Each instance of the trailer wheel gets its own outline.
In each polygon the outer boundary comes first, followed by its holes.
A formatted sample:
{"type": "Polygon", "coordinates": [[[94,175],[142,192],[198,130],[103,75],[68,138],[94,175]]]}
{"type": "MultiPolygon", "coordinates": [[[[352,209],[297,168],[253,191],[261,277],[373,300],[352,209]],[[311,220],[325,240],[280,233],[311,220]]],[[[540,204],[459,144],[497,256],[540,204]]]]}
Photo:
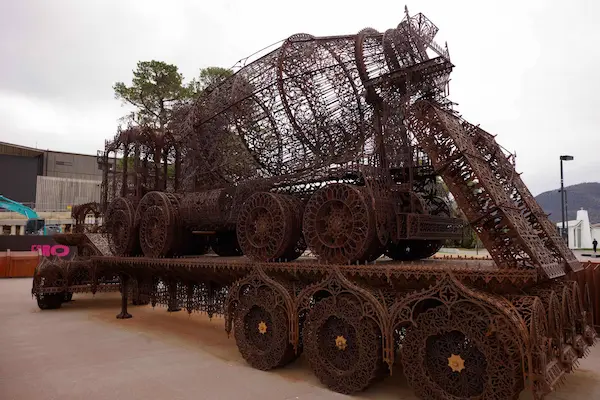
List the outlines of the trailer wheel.
{"type": "Polygon", "coordinates": [[[309,248],[326,262],[346,264],[358,261],[365,261],[373,257],[372,250],[373,241],[378,240],[374,213],[368,201],[367,195],[358,187],[349,184],[339,183],[333,183],[321,188],[313,194],[306,206],[303,221],[303,230],[305,239],[309,248]]]}
{"type": "Polygon", "coordinates": [[[173,249],[174,229],[171,220],[168,208],[154,205],[146,209],[141,218],[139,233],[140,245],[145,256],[150,257],[155,257],[168,256],[173,249]]]}
{"type": "Polygon", "coordinates": [[[272,291],[265,287],[261,287],[256,292],[243,295],[236,309],[234,319],[234,334],[237,346],[242,356],[252,367],[262,370],[268,370],[286,365],[294,360],[299,356],[299,352],[295,352],[293,347],[289,340],[289,325],[287,313],[281,305],[277,305],[272,291]]]}
{"type": "Polygon", "coordinates": [[[36,298],[38,306],[41,310],[55,309],[59,309],[61,307],[63,300],[63,293],[46,293],[42,294],[36,294],[36,298]]]}
{"type": "Polygon", "coordinates": [[[378,326],[371,318],[364,316],[362,308],[356,299],[351,296],[342,295],[338,297],[329,297],[322,300],[313,307],[306,318],[303,333],[303,346],[313,372],[324,385],[337,392],[350,394],[364,390],[378,378],[382,376],[386,366],[383,362],[381,332],[378,326]]]}
{"type": "Polygon", "coordinates": [[[298,258],[306,251],[307,247],[302,230],[302,222],[304,211],[304,203],[298,198],[291,195],[282,195],[289,209],[289,211],[292,216],[292,236],[289,242],[288,248],[286,250],[281,259],[285,261],[293,261],[298,258]]]}
{"type": "Polygon", "coordinates": [[[131,200],[120,197],[111,202],[107,210],[105,218],[105,227],[108,239],[109,247],[113,255],[124,256],[132,255],[137,252],[138,244],[135,229],[135,207],[131,200]]]}
{"type": "Polygon", "coordinates": [[[442,306],[430,309],[418,316],[415,327],[410,327],[401,347],[401,359],[405,375],[409,384],[420,398],[438,400],[453,398],[517,399],[522,389],[521,361],[519,355],[511,354],[506,343],[499,339],[497,334],[490,331],[489,322],[476,307],[464,304],[460,308],[456,307],[449,313],[447,308],[442,306]]]}
{"type": "Polygon", "coordinates": [[[242,206],[237,219],[237,231],[238,241],[244,254],[255,261],[275,261],[281,258],[290,246],[294,225],[294,217],[286,200],[282,197],[272,193],[264,192],[258,192],[249,197],[242,206]]]}

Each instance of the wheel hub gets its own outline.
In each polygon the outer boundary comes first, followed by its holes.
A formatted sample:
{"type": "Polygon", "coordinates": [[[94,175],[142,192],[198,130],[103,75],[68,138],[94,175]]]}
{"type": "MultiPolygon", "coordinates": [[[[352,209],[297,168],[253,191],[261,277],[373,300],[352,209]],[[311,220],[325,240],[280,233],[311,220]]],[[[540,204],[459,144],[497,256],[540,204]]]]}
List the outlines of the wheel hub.
{"type": "Polygon", "coordinates": [[[261,321],[258,325],[258,330],[260,334],[266,334],[267,330],[267,326],[265,322],[263,321],[261,321]]]}
{"type": "Polygon", "coordinates": [[[430,378],[447,392],[456,396],[472,397],[480,395],[484,390],[487,374],[487,359],[470,337],[463,332],[457,330],[453,330],[430,336],[427,340],[426,355],[426,369],[430,378]],[[469,365],[470,369],[466,368],[465,363],[469,365]]]}
{"type": "Polygon", "coordinates": [[[337,336],[337,338],[335,340],[336,347],[340,350],[345,350],[347,347],[347,342],[344,336],[337,336]]]}
{"type": "Polygon", "coordinates": [[[452,354],[448,359],[448,365],[452,370],[454,372],[462,372],[463,369],[465,369],[464,361],[460,355],[452,354]]]}
{"type": "Polygon", "coordinates": [[[348,223],[351,219],[352,215],[347,205],[338,200],[332,200],[325,204],[319,212],[319,215],[322,219],[324,223],[319,232],[323,242],[333,247],[338,247],[342,245],[350,233],[348,228],[348,223]]]}
{"type": "Polygon", "coordinates": [[[265,217],[260,217],[256,222],[256,231],[257,235],[261,236],[261,237],[268,233],[269,228],[269,224],[265,217]]]}
{"type": "Polygon", "coordinates": [[[249,239],[254,246],[259,248],[266,247],[271,236],[272,226],[272,221],[268,210],[263,207],[256,207],[251,213],[249,239]]]}

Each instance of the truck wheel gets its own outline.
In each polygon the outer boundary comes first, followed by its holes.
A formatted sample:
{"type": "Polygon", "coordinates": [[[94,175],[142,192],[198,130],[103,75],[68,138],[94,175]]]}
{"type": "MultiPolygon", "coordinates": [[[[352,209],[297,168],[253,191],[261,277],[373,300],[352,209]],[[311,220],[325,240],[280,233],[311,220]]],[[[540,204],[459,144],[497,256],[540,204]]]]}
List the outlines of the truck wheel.
{"type": "Polygon", "coordinates": [[[430,309],[418,316],[415,327],[409,328],[400,350],[402,363],[405,375],[409,384],[420,398],[433,400],[455,398],[472,398],[517,399],[523,387],[520,356],[509,352],[505,342],[494,332],[490,333],[489,316],[483,316],[481,309],[476,306],[465,303],[461,306],[457,306],[449,313],[447,308],[442,306],[430,309]]]}
{"type": "Polygon", "coordinates": [[[320,381],[334,391],[346,394],[350,394],[364,390],[383,374],[385,367],[383,360],[381,332],[375,321],[364,315],[358,300],[351,296],[328,297],[322,300],[312,308],[306,319],[303,332],[303,346],[313,372],[318,377],[320,381]]]}
{"type": "Polygon", "coordinates": [[[304,211],[304,204],[299,198],[289,195],[283,195],[288,207],[293,219],[292,226],[292,236],[289,242],[288,248],[286,250],[281,259],[285,261],[292,261],[297,259],[305,252],[307,247],[302,230],[302,222],[304,211]]]}
{"type": "Polygon", "coordinates": [[[36,298],[38,306],[41,310],[56,309],[60,308],[62,304],[63,300],[63,293],[47,293],[43,294],[36,294],[36,298]]]}
{"type": "Polygon", "coordinates": [[[105,218],[105,227],[108,238],[109,247],[113,255],[122,256],[134,255],[137,251],[138,245],[135,229],[135,205],[128,199],[120,197],[111,202],[107,210],[105,218]]]}
{"type": "Polygon", "coordinates": [[[249,197],[242,206],[238,215],[236,227],[238,241],[244,254],[255,261],[277,261],[283,256],[290,245],[293,231],[294,219],[287,201],[282,197],[272,193],[264,192],[258,192],[249,197]]]}
{"type": "Polygon", "coordinates": [[[345,264],[364,261],[373,257],[372,246],[374,240],[378,240],[376,230],[374,213],[367,199],[367,195],[358,187],[349,184],[335,183],[321,188],[313,194],[306,206],[303,221],[303,230],[305,239],[309,248],[325,262],[345,264]]]}
{"type": "Polygon", "coordinates": [[[239,350],[243,357],[252,367],[262,370],[268,370],[285,365],[295,360],[298,356],[289,340],[289,325],[287,313],[281,304],[277,304],[273,291],[265,287],[261,287],[257,290],[243,295],[235,311],[234,320],[234,335],[239,350]]]}

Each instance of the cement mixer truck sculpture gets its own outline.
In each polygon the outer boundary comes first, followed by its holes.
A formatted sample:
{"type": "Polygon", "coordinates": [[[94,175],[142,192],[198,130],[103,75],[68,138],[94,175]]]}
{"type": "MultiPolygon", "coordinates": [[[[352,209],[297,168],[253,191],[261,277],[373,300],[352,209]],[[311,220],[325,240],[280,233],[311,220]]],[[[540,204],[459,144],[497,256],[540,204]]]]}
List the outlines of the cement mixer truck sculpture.
{"type": "MultiPolygon", "coordinates": [[[[98,157],[104,168],[103,192],[104,224],[110,252],[100,251],[79,261],[79,267],[45,265],[33,290],[37,297],[69,290],[69,271],[87,269],[92,287],[100,276],[120,276],[123,305],[119,318],[129,318],[128,301],[166,305],[170,311],[185,310],[225,316],[226,332],[233,332],[241,354],[251,366],[265,370],[285,366],[304,352],[314,373],[324,385],[343,394],[363,390],[400,362],[408,382],[422,399],[514,399],[525,388],[537,399],[552,391],[595,341],[589,289],[566,277],[583,269],[515,171],[512,159],[496,142],[493,136],[458,116],[447,97],[448,76],[453,68],[447,48],[433,42],[438,28],[422,14],[411,15],[407,14],[398,26],[382,33],[368,27],[355,35],[320,37],[300,33],[242,63],[232,76],[176,111],[177,117],[164,132],[137,127],[119,132],[98,157]],[[447,239],[459,238],[466,223],[473,227],[494,261],[454,261],[429,259],[447,239]],[[454,218],[447,191],[467,219],[454,218]]],[[[73,244],[77,239],[60,234],[56,239],[73,244]]]]}

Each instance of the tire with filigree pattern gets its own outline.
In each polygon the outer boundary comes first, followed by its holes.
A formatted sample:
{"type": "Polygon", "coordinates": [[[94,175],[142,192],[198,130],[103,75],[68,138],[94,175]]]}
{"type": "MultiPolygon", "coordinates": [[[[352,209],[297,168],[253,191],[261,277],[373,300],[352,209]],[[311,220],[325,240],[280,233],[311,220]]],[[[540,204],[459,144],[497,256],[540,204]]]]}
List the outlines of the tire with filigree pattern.
{"type": "Polygon", "coordinates": [[[490,319],[482,309],[469,303],[457,306],[449,313],[447,308],[443,306],[432,308],[419,315],[416,320],[416,326],[409,328],[400,350],[403,369],[408,382],[420,398],[431,400],[462,399],[517,399],[523,387],[520,357],[508,350],[515,347],[507,345],[507,335],[502,336],[491,330],[490,319]]]}
{"type": "Polygon", "coordinates": [[[378,240],[376,229],[375,213],[370,202],[369,194],[360,187],[344,183],[332,183],[318,190],[312,195],[305,208],[303,219],[303,232],[308,248],[322,260],[326,262],[344,264],[367,261],[375,258],[373,242],[378,240]]]}
{"type": "Polygon", "coordinates": [[[129,199],[121,197],[113,200],[110,204],[108,208],[104,219],[105,223],[105,227],[108,243],[112,254],[118,256],[129,256],[137,254],[139,249],[139,243],[137,239],[136,220],[136,212],[135,204],[129,199]]]}
{"type": "Polygon", "coordinates": [[[243,204],[238,215],[236,227],[238,241],[243,252],[248,257],[256,261],[279,261],[290,246],[294,230],[294,216],[285,197],[276,194],[267,192],[257,192],[250,196],[243,204]]]}
{"type": "Polygon", "coordinates": [[[302,230],[302,223],[304,211],[304,204],[299,198],[289,195],[280,195],[285,201],[292,218],[292,235],[287,249],[281,258],[285,261],[293,261],[300,257],[305,252],[307,247],[302,230]]]}
{"type": "Polygon", "coordinates": [[[303,330],[303,346],[312,370],[322,383],[331,389],[339,393],[350,394],[364,390],[376,380],[382,376],[385,369],[382,356],[382,347],[381,332],[375,321],[364,315],[362,308],[357,299],[349,295],[327,297],[313,307],[307,315],[303,330]]]}
{"type": "Polygon", "coordinates": [[[261,287],[255,291],[253,290],[241,296],[240,302],[237,306],[234,317],[234,334],[237,346],[244,359],[253,367],[262,370],[268,370],[286,365],[296,359],[299,355],[299,351],[295,352],[293,346],[290,342],[288,317],[283,305],[278,303],[272,290],[265,287],[261,287]]]}

